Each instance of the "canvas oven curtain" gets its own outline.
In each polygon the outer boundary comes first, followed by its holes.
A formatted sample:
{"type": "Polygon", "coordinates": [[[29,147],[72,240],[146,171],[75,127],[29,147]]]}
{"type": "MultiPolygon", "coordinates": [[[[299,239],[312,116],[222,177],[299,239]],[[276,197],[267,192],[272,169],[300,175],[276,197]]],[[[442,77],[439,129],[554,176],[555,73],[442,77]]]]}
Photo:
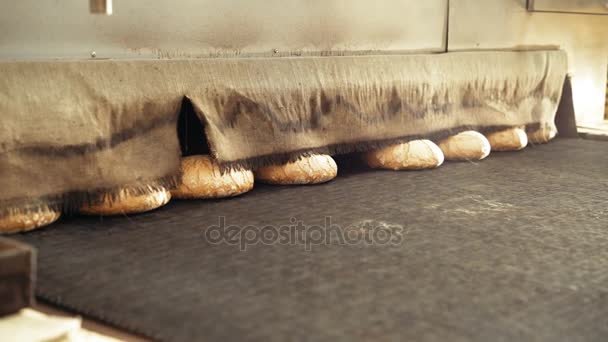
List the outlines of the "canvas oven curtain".
{"type": "Polygon", "coordinates": [[[398,55],[341,57],[252,58],[175,60],[28,61],[0,63],[0,207],[3,212],[32,210],[42,205],[73,207],[124,186],[137,189],[155,185],[173,185],[179,178],[180,150],[177,131],[177,118],[184,98],[190,101],[203,124],[211,153],[226,168],[248,168],[287,161],[312,152],[340,153],[367,150],[417,138],[435,139],[469,129],[488,131],[515,126],[525,126],[529,129],[552,126],[567,71],[566,54],[561,51],[537,51],[517,52],[496,51],[451,53],[432,55],[398,55]]]}

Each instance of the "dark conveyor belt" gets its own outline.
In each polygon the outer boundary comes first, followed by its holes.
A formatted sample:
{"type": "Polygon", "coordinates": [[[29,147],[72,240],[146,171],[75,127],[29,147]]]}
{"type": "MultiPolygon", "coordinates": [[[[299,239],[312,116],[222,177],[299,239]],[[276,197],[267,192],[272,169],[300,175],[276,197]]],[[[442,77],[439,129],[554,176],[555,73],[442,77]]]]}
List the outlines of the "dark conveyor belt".
{"type": "Polygon", "coordinates": [[[416,172],[350,171],[342,165],[342,174],[333,182],[319,186],[275,187],[256,185],[256,190],[239,198],[215,201],[174,201],[156,212],[124,218],[73,218],[42,230],[16,237],[39,248],[38,298],[159,340],[174,341],[212,340],[271,341],[388,341],[405,340],[428,341],[608,341],[608,142],[559,138],[550,144],[530,147],[519,153],[495,153],[483,162],[447,163],[437,170],[416,172]],[[307,251],[303,244],[255,244],[240,252],[238,245],[212,244],[205,239],[206,228],[216,224],[222,215],[227,225],[288,225],[292,216],[307,226],[322,224],[328,215],[334,224],[363,233],[370,227],[384,227],[383,232],[403,235],[392,244],[343,244],[335,240],[307,251]]]}

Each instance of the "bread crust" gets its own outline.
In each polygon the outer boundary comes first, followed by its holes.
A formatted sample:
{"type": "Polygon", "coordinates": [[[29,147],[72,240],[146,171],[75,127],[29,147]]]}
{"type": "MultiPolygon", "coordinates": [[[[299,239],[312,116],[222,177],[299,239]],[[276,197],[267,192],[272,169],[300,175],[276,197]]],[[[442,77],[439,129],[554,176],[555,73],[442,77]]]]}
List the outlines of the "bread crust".
{"type": "Polygon", "coordinates": [[[172,195],[176,198],[183,199],[195,199],[220,198],[236,196],[252,190],[254,186],[254,179],[253,172],[249,170],[229,170],[222,174],[218,164],[210,155],[197,155],[183,158],[181,164],[182,180],[180,185],[175,189],[171,191],[172,195]]]}
{"type": "Polygon", "coordinates": [[[517,127],[507,129],[487,134],[486,137],[490,143],[492,151],[517,151],[522,149],[526,147],[528,143],[528,138],[524,129],[517,127]]]}
{"type": "Polygon", "coordinates": [[[439,167],[444,162],[444,156],[441,150],[436,144],[429,140],[414,140],[408,142],[394,145],[368,152],[363,154],[363,159],[369,167],[373,168],[397,170],[414,170],[434,168],[439,167]]]}
{"type": "Polygon", "coordinates": [[[260,168],[254,171],[256,180],[266,183],[271,184],[293,185],[298,184],[315,184],[327,182],[333,179],[337,176],[337,165],[334,159],[328,155],[311,155],[290,163],[279,165],[274,165],[260,168]]]}
{"type": "Polygon", "coordinates": [[[542,127],[534,131],[527,133],[528,141],[533,144],[539,144],[546,143],[556,137],[558,133],[557,129],[553,128],[546,127],[542,127]]]}
{"type": "Polygon", "coordinates": [[[19,212],[0,217],[0,233],[14,233],[27,231],[46,226],[51,224],[59,219],[61,215],[60,210],[55,210],[44,206],[35,211],[19,212]]]}
{"type": "Polygon", "coordinates": [[[449,137],[439,142],[438,144],[444,155],[446,160],[458,161],[473,160],[481,160],[485,158],[490,154],[491,146],[487,138],[482,134],[476,131],[465,131],[449,137]]]}
{"type": "Polygon", "coordinates": [[[97,204],[80,206],[79,213],[86,215],[99,215],[106,216],[141,213],[156,209],[168,203],[171,198],[171,194],[163,187],[153,187],[148,192],[141,194],[135,194],[127,188],[119,190],[117,196],[104,196],[101,202],[97,204]]]}

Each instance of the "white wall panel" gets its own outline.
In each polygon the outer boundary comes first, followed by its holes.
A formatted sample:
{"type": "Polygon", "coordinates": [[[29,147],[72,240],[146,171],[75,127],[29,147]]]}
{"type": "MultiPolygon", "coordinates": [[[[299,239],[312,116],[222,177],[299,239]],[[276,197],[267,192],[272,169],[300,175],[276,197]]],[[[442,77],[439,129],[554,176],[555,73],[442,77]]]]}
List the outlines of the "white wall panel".
{"type": "Polygon", "coordinates": [[[330,52],[336,54],[346,50],[440,51],[444,49],[447,13],[447,0],[180,0],[113,0],[114,14],[109,17],[89,14],[89,0],[13,0],[0,3],[0,58],[86,58],[95,50],[98,57],[191,57],[215,55],[255,54],[272,55],[275,48],[279,54],[330,52]]]}
{"type": "Polygon", "coordinates": [[[525,0],[451,0],[449,36],[449,50],[476,49],[509,48],[528,46],[556,45],[566,50],[569,56],[569,68],[573,76],[573,88],[578,123],[594,123],[602,120],[604,113],[605,89],[608,63],[608,16],[598,15],[548,13],[527,12],[525,0]]]}

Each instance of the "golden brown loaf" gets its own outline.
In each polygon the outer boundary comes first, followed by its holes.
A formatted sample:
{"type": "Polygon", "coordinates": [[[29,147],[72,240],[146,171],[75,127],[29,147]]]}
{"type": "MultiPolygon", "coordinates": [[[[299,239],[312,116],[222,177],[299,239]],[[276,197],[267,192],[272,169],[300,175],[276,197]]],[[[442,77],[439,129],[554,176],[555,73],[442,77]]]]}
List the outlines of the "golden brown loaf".
{"type": "Polygon", "coordinates": [[[511,128],[487,134],[486,136],[491,146],[491,151],[515,151],[523,149],[528,143],[528,138],[525,131],[520,128],[511,128]]]}
{"type": "Polygon", "coordinates": [[[546,143],[553,139],[557,134],[557,129],[553,128],[545,127],[543,127],[531,132],[528,132],[527,136],[530,143],[537,144],[546,143]]]}
{"type": "Polygon", "coordinates": [[[486,158],[489,154],[491,150],[490,144],[487,138],[479,132],[473,131],[465,131],[440,141],[438,145],[444,154],[446,160],[460,161],[467,160],[480,160],[486,158]]]}
{"type": "Polygon", "coordinates": [[[114,196],[103,196],[101,203],[93,205],[85,205],[80,208],[79,213],[87,215],[102,215],[106,216],[113,215],[131,214],[140,213],[156,209],[168,203],[171,198],[171,194],[164,187],[150,187],[149,191],[143,193],[139,192],[135,192],[127,188],[119,190],[118,194],[114,196]]]}
{"type": "Polygon", "coordinates": [[[197,155],[183,158],[181,163],[182,181],[176,189],[171,191],[172,195],[176,198],[185,199],[194,199],[219,198],[235,196],[252,190],[254,186],[254,177],[252,171],[248,170],[241,170],[237,171],[231,170],[222,174],[216,161],[210,155],[197,155]]]}
{"type": "Polygon", "coordinates": [[[5,216],[0,217],[0,233],[14,233],[27,231],[48,225],[58,220],[61,215],[60,211],[51,209],[44,206],[36,210],[27,212],[10,214],[5,216]]]}
{"type": "Polygon", "coordinates": [[[444,162],[444,156],[441,150],[436,144],[429,140],[415,140],[410,142],[393,145],[380,149],[368,152],[363,154],[363,158],[367,165],[373,168],[377,168],[397,170],[413,170],[439,167],[444,162]]]}
{"type": "Polygon", "coordinates": [[[293,184],[313,184],[326,182],[334,179],[337,175],[337,165],[332,157],[328,155],[311,155],[290,163],[279,165],[274,165],[257,169],[255,172],[255,178],[263,183],[288,185],[293,184]]]}

